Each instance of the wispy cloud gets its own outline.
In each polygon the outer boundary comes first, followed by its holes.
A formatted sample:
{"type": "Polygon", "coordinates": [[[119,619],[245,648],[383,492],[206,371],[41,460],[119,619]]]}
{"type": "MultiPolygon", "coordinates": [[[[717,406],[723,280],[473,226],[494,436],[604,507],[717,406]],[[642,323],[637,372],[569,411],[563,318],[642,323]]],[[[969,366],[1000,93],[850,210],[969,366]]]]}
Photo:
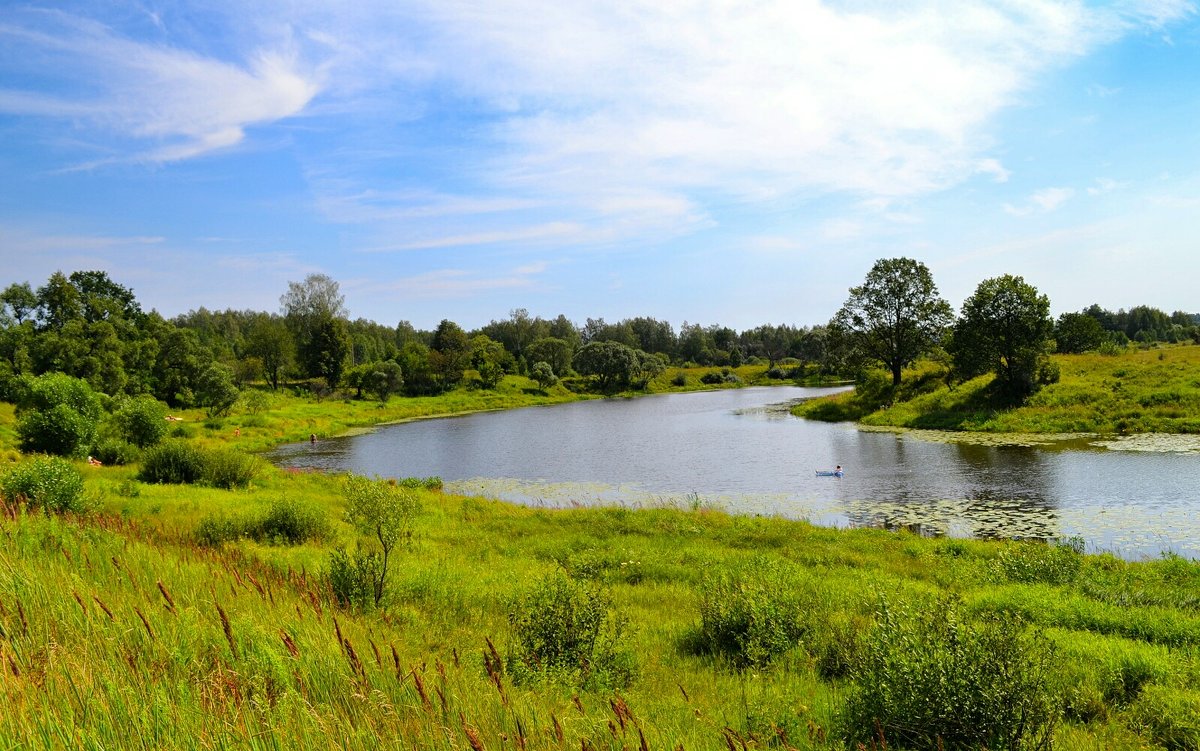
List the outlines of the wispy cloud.
{"type": "Polygon", "coordinates": [[[1049,187],[1036,191],[1030,195],[1027,202],[1017,207],[1011,204],[1004,204],[1005,213],[1015,216],[1023,216],[1036,213],[1046,213],[1054,211],[1075,195],[1075,189],[1067,187],[1049,187]]]}
{"type": "Polygon", "coordinates": [[[460,268],[442,269],[393,280],[381,281],[359,279],[350,281],[345,285],[347,289],[362,294],[396,294],[410,298],[439,299],[468,297],[481,292],[508,289],[530,289],[538,283],[538,277],[547,267],[543,264],[533,264],[494,274],[484,274],[460,268]]]}
{"type": "Polygon", "coordinates": [[[237,61],[227,61],[186,49],[131,39],[98,22],[62,13],[24,10],[0,26],[0,37],[9,49],[7,62],[28,67],[41,63],[28,78],[54,84],[36,90],[12,87],[0,90],[0,113],[66,119],[91,124],[95,129],[127,140],[128,148],[105,162],[138,160],[152,162],[180,161],[242,142],[247,127],[298,115],[320,90],[319,76],[300,63],[294,51],[285,47],[249,49],[237,61]]]}

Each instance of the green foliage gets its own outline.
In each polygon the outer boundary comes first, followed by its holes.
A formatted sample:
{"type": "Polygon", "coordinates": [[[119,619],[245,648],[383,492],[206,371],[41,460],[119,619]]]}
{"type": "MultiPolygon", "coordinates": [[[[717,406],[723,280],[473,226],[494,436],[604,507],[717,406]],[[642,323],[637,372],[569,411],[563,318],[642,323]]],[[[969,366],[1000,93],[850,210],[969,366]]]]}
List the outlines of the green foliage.
{"type": "Polygon", "coordinates": [[[877,624],[867,639],[863,656],[853,675],[855,686],[843,714],[843,733],[849,743],[885,743],[906,748],[997,749],[1050,748],[1060,704],[1051,683],[1052,648],[1042,635],[1028,632],[1014,619],[977,623],[965,622],[953,602],[943,601],[917,612],[883,602],[877,617],[877,624]]]}
{"type": "Polygon", "coordinates": [[[350,554],[340,547],[330,553],[322,577],[340,607],[365,612],[370,610],[378,604],[375,596],[376,584],[382,577],[382,555],[377,551],[358,550],[350,554]]]}
{"type": "Polygon", "coordinates": [[[139,447],[118,438],[106,437],[98,440],[92,448],[92,456],[104,465],[117,466],[135,463],[140,460],[142,453],[139,447]]]}
{"type": "Polygon", "coordinates": [[[705,582],[701,592],[700,623],[697,645],[704,652],[719,654],[731,660],[736,667],[762,669],[798,645],[808,628],[816,600],[813,587],[793,570],[772,559],[756,558],[747,563],[723,569],[711,575],[705,582]]]}
{"type": "Polygon", "coordinates": [[[547,389],[558,383],[559,378],[555,374],[550,364],[543,361],[539,361],[534,364],[530,370],[530,376],[539,386],[543,390],[547,389]]]}
{"type": "Polygon", "coordinates": [[[964,302],[962,314],[955,326],[949,348],[956,369],[962,377],[967,378],[994,371],[999,392],[1008,398],[1023,399],[1051,381],[1053,374],[1044,369],[1053,325],[1049,315],[1050,304],[1048,298],[1018,276],[1004,275],[982,281],[972,296],[964,302]]]}
{"type": "Polygon", "coordinates": [[[385,591],[391,554],[395,547],[411,539],[413,522],[421,509],[420,499],[412,489],[398,485],[395,481],[375,480],[351,475],[345,482],[344,491],[347,507],[347,519],[361,534],[371,536],[378,544],[381,555],[380,565],[373,583],[374,600],[376,605],[382,601],[385,591]]]}
{"type": "Polygon", "coordinates": [[[204,484],[227,489],[249,485],[259,470],[259,459],[237,451],[221,449],[205,450],[189,442],[181,440],[170,440],[153,447],[145,452],[137,479],[149,483],[190,484],[204,484]]]}
{"type": "Polygon", "coordinates": [[[205,471],[205,453],[197,446],[185,440],[170,440],[161,443],[145,452],[137,479],[149,483],[190,484],[202,482],[205,471]]]}
{"type": "Polygon", "coordinates": [[[573,362],[574,369],[582,375],[594,377],[600,391],[610,391],[628,386],[639,371],[639,361],[637,351],[626,345],[613,341],[593,341],[584,345],[576,352],[573,362]]]}
{"type": "Polygon", "coordinates": [[[243,407],[248,415],[256,417],[271,407],[271,397],[266,393],[260,390],[254,389],[242,391],[241,400],[243,407]]]}
{"type": "Polygon", "coordinates": [[[93,443],[102,413],[101,399],[84,380],[58,373],[52,373],[29,379],[23,388],[18,410],[17,432],[22,450],[28,453],[45,453],[73,457],[83,457],[93,443]]]}
{"type": "Polygon", "coordinates": [[[1061,353],[1080,353],[1096,349],[1109,340],[1107,335],[1099,321],[1092,316],[1082,313],[1062,313],[1055,324],[1053,332],[1056,344],[1056,350],[1061,353]]]}
{"type": "Polygon", "coordinates": [[[908,258],[879,259],[873,266],[862,285],[850,289],[850,297],[830,322],[829,332],[834,348],[842,351],[842,357],[851,361],[877,361],[891,373],[893,385],[900,385],[902,370],[939,343],[945,330],[953,320],[951,305],[939,296],[931,274],[924,264],[908,258]]]}
{"type": "Polygon", "coordinates": [[[65,512],[84,513],[91,509],[84,491],[84,483],[81,473],[69,462],[61,458],[48,456],[35,458],[19,464],[0,476],[0,491],[7,502],[11,504],[25,503],[31,510],[60,513],[65,512]]]}
{"type": "Polygon", "coordinates": [[[573,579],[558,571],[542,580],[530,591],[513,602],[510,608],[509,621],[512,633],[512,647],[506,663],[515,683],[546,682],[593,688],[623,688],[633,680],[636,670],[635,658],[624,643],[628,626],[626,618],[614,611],[611,600],[599,583],[573,579]]]}
{"type": "Polygon", "coordinates": [[[293,545],[311,541],[320,541],[328,538],[331,534],[332,529],[327,515],[323,508],[313,503],[287,498],[281,498],[272,502],[267,511],[248,534],[258,541],[277,542],[293,545]]]}
{"type": "Polygon", "coordinates": [[[240,393],[234,382],[232,370],[224,364],[211,362],[202,370],[196,380],[194,388],[195,402],[198,406],[206,408],[206,414],[211,418],[227,415],[238,399],[240,393]]]}
{"type": "Polygon", "coordinates": [[[272,501],[265,512],[246,516],[232,516],[225,513],[212,514],[201,519],[193,535],[199,544],[213,546],[245,538],[269,544],[296,545],[307,542],[318,542],[326,539],[331,535],[332,529],[325,511],[316,504],[284,498],[277,498],[272,501]]]}
{"type": "Polygon", "coordinates": [[[235,450],[225,449],[211,449],[203,452],[202,457],[203,470],[201,480],[205,484],[220,488],[229,489],[248,486],[259,472],[261,464],[258,458],[235,450]]]}
{"type": "Polygon", "coordinates": [[[167,412],[164,405],[150,395],[142,395],[122,401],[113,415],[113,420],[121,437],[129,443],[143,449],[155,445],[165,437],[168,431],[167,412]]]}

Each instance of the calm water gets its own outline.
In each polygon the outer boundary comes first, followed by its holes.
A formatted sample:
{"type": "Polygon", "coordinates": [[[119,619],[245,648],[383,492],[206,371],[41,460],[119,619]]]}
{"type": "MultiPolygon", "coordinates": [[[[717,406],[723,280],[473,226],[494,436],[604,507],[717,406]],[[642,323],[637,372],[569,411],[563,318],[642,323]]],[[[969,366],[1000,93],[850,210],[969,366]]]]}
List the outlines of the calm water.
{"type": "Polygon", "coordinates": [[[1193,453],[1160,453],[1105,450],[1080,441],[1051,448],[1002,447],[934,442],[909,435],[860,431],[851,425],[811,422],[790,416],[785,409],[790,401],[834,390],[778,386],[585,402],[405,423],[358,436],[281,447],[270,458],[283,466],[337,470],[390,477],[441,476],[450,491],[491,496],[532,505],[619,503],[631,506],[713,504],[737,513],[771,514],[839,526],[912,526],[937,534],[1050,538],[1081,535],[1091,547],[1134,558],[1170,552],[1200,558],[1200,523],[1196,493],[1200,485],[1200,457],[1193,453]],[[831,469],[838,463],[846,469],[844,478],[815,477],[815,469],[831,469]]]}

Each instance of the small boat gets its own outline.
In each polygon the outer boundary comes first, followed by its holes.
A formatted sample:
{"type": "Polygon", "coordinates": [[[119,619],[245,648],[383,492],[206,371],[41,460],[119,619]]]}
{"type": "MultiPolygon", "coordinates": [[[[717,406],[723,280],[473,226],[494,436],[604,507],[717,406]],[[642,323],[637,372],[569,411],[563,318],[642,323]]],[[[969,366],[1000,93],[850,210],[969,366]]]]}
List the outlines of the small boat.
{"type": "Polygon", "coordinates": [[[839,478],[844,476],[844,470],[816,470],[816,476],[821,477],[839,477],[839,478]]]}

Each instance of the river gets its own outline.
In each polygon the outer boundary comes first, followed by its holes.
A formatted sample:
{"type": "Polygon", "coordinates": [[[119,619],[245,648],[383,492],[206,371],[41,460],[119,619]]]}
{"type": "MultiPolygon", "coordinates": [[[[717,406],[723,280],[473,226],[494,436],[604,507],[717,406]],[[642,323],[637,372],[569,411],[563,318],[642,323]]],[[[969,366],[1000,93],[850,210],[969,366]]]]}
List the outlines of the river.
{"type": "Polygon", "coordinates": [[[794,418],[786,409],[792,402],[837,390],[799,387],[769,387],[600,400],[424,420],[382,427],[366,434],[281,447],[268,456],[279,465],[392,477],[442,477],[449,492],[494,497],[518,503],[556,507],[594,504],[714,506],[736,513],[777,515],[832,526],[903,526],[934,534],[1052,539],[1081,536],[1089,549],[1135,559],[1171,553],[1200,558],[1200,519],[1196,513],[1200,474],[1197,445],[1184,441],[1172,451],[1114,450],[1084,438],[1044,446],[1002,446],[932,440],[923,434],[864,431],[850,424],[830,424],[794,418]],[[842,478],[815,476],[839,464],[846,470],[842,478]]]}

